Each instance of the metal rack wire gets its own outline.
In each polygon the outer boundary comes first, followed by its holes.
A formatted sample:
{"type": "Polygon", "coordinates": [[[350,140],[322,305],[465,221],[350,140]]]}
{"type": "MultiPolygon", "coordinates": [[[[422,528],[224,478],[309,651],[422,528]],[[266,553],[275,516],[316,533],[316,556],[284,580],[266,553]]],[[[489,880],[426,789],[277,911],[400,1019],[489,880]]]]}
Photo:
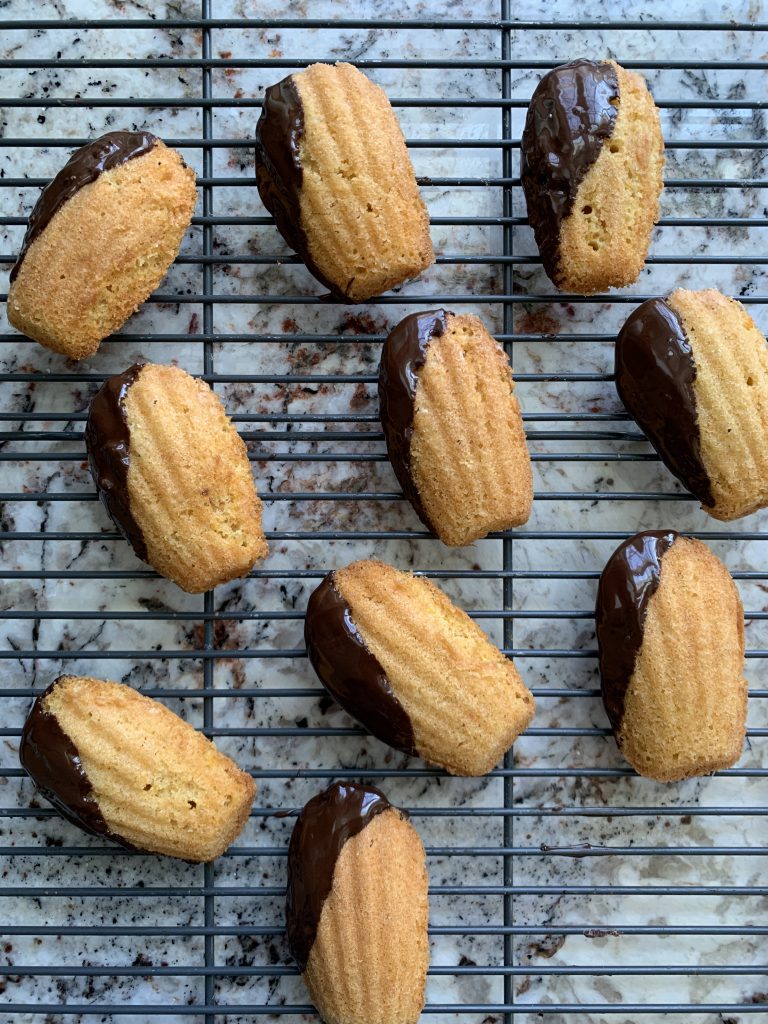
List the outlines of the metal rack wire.
{"type": "MultiPolygon", "coordinates": [[[[612,397],[609,348],[628,305],[699,273],[745,274],[739,296],[765,330],[766,257],[743,249],[743,238],[768,227],[764,60],[738,40],[765,38],[768,24],[518,19],[508,0],[482,18],[371,17],[326,19],[224,17],[225,0],[204,0],[190,17],[0,20],[2,39],[33,29],[44,47],[0,60],[4,76],[49,72],[59,76],[55,95],[8,77],[6,111],[80,112],[131,121],[188,109],[200,131],[165,139],[197,162],[200,211],[174,273],[147,305],[157,320],[133,322],[85,368],[50,359],[7,329],[0,336],[4,494],[2,577],[7,596],[0,802],[5,868],[0,907],[7,972],[1,988],[8,1021],[160,1019],[218,1022],[312,1014],[284,945],[280,904],[290,811],[333,777],[379,781],[395,801],[409,806],[427,844],[432,882],[429,1018],[494,1021],[663,1019],[734,1021],[766,1012],[762,863],[768,837],[761,741],[768,733],[760,671],[768,652],[764,517],[718,530],[675,485],[612,397]],[[368,320],[328,309],[262,214],[250,171],[222,173],[223,156],[247,162],[260,93],[238,95],[225,75],[254,72],[262,84],[319,59],[337,59],[328,31],[354,39],[357,32],[393,40],[385,55],[351,57],[373,75],[444,72],[483,75],[488,93],[427,91],[393,98],[400,113],[447,110],[496,119],[489,138],[444,134],[408,137],[425,190],[483,197],[472,214],[435,213],[431,225],[452,241],[425,282],[377,301],[368,320]],[[329,567],[349,560],[352,543],[423,571],[460,595],[531,681],[541,717],[486,783],[470,785],[386,752],[329,706],[307,669],[299,634],[306,594],[329,567]],[[746,597],[750,690],[749,753],[735,768],[678,789],[645,785],[620,761],[599,708],[591,608],[601,562],[620,538],[670,516],[726,556],[746,597]],[[226,398],[249,446],[267,513],[273,557],[240,588],[188,601],[133,559],[100,513],[84,469],[81,435],[88,395],[135,351],[164,361],[179,348],[226,398]],[[108,675],[115,674],[168,701],[252,769],[261,789],[247,834],[214,866],[170,865],[89,841],[36,801],[14,755],[29,698],[63,669],[108,675]],[[625,294],[585,298],[552,292],[531,245],[519,189],[517,141],[533,77],[614,34],[626,47],[629,30],[641,42],[615,54],[623,66],[663,77],[655,95],[667,121],[667,193],[700,194],[703,213],[668,204],[648,260],[649,276],[625,294]],[[448,557],[415,523],[389,473],[371,393],[377,349],[397,306],[479,308],[494,324],[514,363],[537,474],[535,513],[528,527],[485,541],[466,557],[448,557]],[[165,32],[170,56],[99,56],[102,40],[165,32]],[[96,95],[74,75],[99,70],[130,75],[132,95],[96,95]],[[663,92],[665,73],[711,75],[715,86],[696,97],[663,92]],[[438,155],[484,154],[481,172],[442,173],[438,155]],[[303,349],[335,354],[334,372],[288,356],[303,349]],[[716,76],[737,71],[751,87],[719,96],[716,76]],[[441,55],[435,39],[473,39],[460,54],[441,55]],[[88,54],[70,57],[58,41],[64,29],[88,54]],[[678,41],[649,60],[651,34],[678,41]],[[536,57],[516,57],[522,41],[542,40],[536,57]],[[293,33],[316,29],[310,58],[293,33]],[[261,327],[243,326],[242,306],[255,310],[261,327]],[[295,388],[313,392],[311,412],[297,402],[295,388]],[[172,94],[170,71],[195,95],[172,94]],[[705,158],[711,151],[726,169],[712,176],[705,158]],[[701,132],[679,119],[702,112],[701,132]],[[244,245],[245,233],[263,233],[263,243],[244,245]],[[694,49],[717,59],[688,60],[694,49]],[[227,189],[247,190],[231,204],[227,189]],[[287,41],[284,55],[268,34],[287,41]]],[[[67,130],[0,136],[0,199],[21,191],[25,209],[0,217],[7,241],[0,263],[11,264],[38,185],[28,154],[50,151],[52,167],[90,136],[67,130]]]]}

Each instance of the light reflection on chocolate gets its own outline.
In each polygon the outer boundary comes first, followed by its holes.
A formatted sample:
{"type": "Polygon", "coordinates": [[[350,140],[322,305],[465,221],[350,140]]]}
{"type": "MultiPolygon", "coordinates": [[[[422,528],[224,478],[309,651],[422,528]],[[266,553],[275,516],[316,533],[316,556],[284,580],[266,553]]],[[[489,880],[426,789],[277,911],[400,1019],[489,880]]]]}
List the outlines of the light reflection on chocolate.
{"type": "Polygon", "coordinates": [[[308,239],[302,223],[300,201],[303,176],[300,153],[304,132],[304,111],[298,87],[291,75],[268,88],[265,93],[261,113],[256,128],[255,161],[258,192],[264,205],[274,218],[277,228],[289,246],[293,248],[316,279],[330,290],[333,297],[345,302],[350,301],[335,284],[327,279],[312,258],[308,239]]]}
{"type": "Polygon", "coordinates": [[[147,548],[142,532],[131,511],[127,480],[130,461],[130,432],[124,407],[126,394],[138,377],[145,364],[139,363],[107,380],[92,401],[84,434],[91,472],[100,497],[110,517],[128,541],[139,559],[147,561],[147,548]]]}
{"type": "Polygon", "coordinates": [[[45,229],[64,204],[85,186],[93,182],[102,174],[151,151],[159,141],[156,136],[148,132],[134,132],[116,131],[108,133],[76,150],[56,176],[43,190],[29,218],[27,229],[18,258],[10,273],[11,284],[15,279],[31,245],[45,229]]]}
{"type": "Polygon", "coordinates": [[[436,532],[423,505],[418,489],[412,474],[410,454],[419,370],[424,366],[431,341],[444,335],[447,330],[447,316],[454,315],[441,309],[408,315],[399,322],[386,339],[382,350],[378,384],[380,416],[390,462],[405,495],[424,524],[432,533],[436,532]]]}
{"type": "Polygon", "coordinates": [[[335,583],[334,573],[329,573],[310,597],[305,620],[305,639],[309,658],[320,680],[334,699],[376,737],[393,747],[412,755],[417,754],[411,721],[395,694],[383,667],[367,647],[353,620],[352,611],[335,583]]]}
{"type": "Polygon", "coordinates": [[[611,63],[577,60],[551,70],[541,79],[531,99],[521,142],[521,181],[526,197],[529,221],[533,230],[546,273],[557,284],[561,223],[572,211],[578,187],[599,156],[604,143],[613,133],[616,123],[619,88],[616,70],[611,63]]]}
{"type": "Polygon", "coordinates": [[[32,778],[39,792],[67,820],[91,834],[108,838],[128,849],[135,849],[131,844],[110,830],[103,816],[84,768],[77,748],[55,717],[45,706],[46,699],[58,683],[65,682],[68,677],[64,676],[54,681],[51,686],[36,698],[23,729],[18,755],[22,766],[32,778]]]}
{"type": "Polygon", "coordinates": [[[645,301],[631,314],[619,333],[615,351],[615,380],[619,397],[671,472],[707,507],[715,504],[710,479],[702,458],[695,389],[696,368],[691,347],[682,324],[674,310],[663,299],[653,298],[645,301]]]}
{"type": "Polygon", "coordinates": [[[641,532],[621,544],[608,561],[601,575],[596,604],[596,630],[603,702],[614,734],[620,729],[626,694],[642,643],[648,604],[660,584],[663,557],[679,536],[674,530],[641,532]]]}
{"type": "Polygon", "coordinates": [[[393,808],[383,793],[374,787],[351,782],[336,782],[307,803],[299,815],[290,840],[288,855],[288,878],[286,908],[286,919],[289,947],[301,971],[305,970],[317,932],[324,903],[331,891],[336,863],[346,842],[358,834],[379,814],[392,809],[405,818],[405,812],[393,808]]]}

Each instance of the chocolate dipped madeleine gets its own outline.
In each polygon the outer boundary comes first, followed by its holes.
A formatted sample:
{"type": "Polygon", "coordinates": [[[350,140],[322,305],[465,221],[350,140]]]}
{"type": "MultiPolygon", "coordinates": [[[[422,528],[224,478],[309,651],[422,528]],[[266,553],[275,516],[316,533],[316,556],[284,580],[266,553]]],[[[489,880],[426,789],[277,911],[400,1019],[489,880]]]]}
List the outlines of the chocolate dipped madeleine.
{"type": "Polygon", "coordinates": [[[95,353],[101,340],[119,329],[126,320],[157,287],[178,254],[182,239],[190,224],[197,196],[194,173],[177,153],[149,132],[115,131],[105,135],[75,151],[67,163],[43,191],[30,216],[20,255],[11,271],[7,318],[18,330],[48,348],[76,360],[95,353]]]}
{"type": "Polygon", "coordinates": [[[416,1024],[423,1008],[429,955],[428,927],[428,881],[424,846],[404,811],[394,808],[379,789],[345,781],[334,784],[308,802],[299,815],[289,844],[286,916],[288,942],[317,1010],[326,1024],[416,1024]]]}
{"type": "Polygon", "coordinates": [[[531,463],[511,370],[505,353],[477,317],[438,310],[408,315],[390,333],[383,346],[379,374],[379,406],[388,455],[399,482],[422,522],[448,546],[466,546],[494,531],[522,525],[529,519],[533,499],[531,463]]]}
{"type": "Polygon", "coordinates": [[[383,90],[350,64],[314,64],[267,89],[256,131],[256,173],[260,196],[288,245],[296,251],[312,274],[338,299],[357,303],[372,298],[415,276],[434,263],[427,210],[421,198],[400,125],[383,90]]]}
{"type": "Polygon", "coordinates": [[[104,507],[139,557],[187,592],[198,593],[244,575],[268,552],[262,525],[262,507],[254,485],[246,448],[212,388],[178,368],[154,364],[137,364],[106,381],[91,403],[85,434],[91,471],[104,507]]]}
{"type": "Polygon", "coordinates": [[[603,700],[620,751],[638,773],[659,781],[677,781],[731,767],[740,756],[746,734],[747,686],[744,677],[744,630],[743,611],[737,588],[724,565],[705,544],[670,531],[640,533],[621,544],[610,558],[600,578],[596,609],[596,627],[603,700]]]}
{"type": "Polygon", "coordinates": [[[222,854],[241,832],[247,820],[256,790],[252,777],[215,748],[213,743],[159,702],[139,694],[127,685],[87,677],[61,676],[35,700],[24,727],[19,750],[20,761],[42,794],[66,819],[93,835],[104,837],[124,847],[195,861],[210,861],[222,854]]]}
{"type": "Polygon", "coordinates": [[[511,660],[507,659],[473,620],[430,581],[374,560],[362,560],[328,574],[309,599],[305,623],[305,639],[311,664],[331,696],[375,736],[395,748],[439,765],[454,775],[481,776],[491,770],[530,723],[534,713],[534,701],[511,660]]]}
{"type": "Polygon", "coordinates": [[[735,520],[768,505],[768,446],[764,443],[768,430],[768,350],[766,340],[742,305],[714,290],[692,291],[678,288],[665,299],[649,299],[633,311],[618,336],[615,353],[615,376],[618,395],[669,469],[701,503],[705,511],[718,520],[735,520]]]}
{"type": "Polygon", "coordinates": [[[642,77],[624,69],[613,61],[577,60],[553,69],[542,78],[531,99],[521,143],[521,177],[530,221],[546,273],[559,289],[583,295],[632,284],[643,268],[654,223],[658,219],[664,157],[664,146],[658,111],[642,77]]]}

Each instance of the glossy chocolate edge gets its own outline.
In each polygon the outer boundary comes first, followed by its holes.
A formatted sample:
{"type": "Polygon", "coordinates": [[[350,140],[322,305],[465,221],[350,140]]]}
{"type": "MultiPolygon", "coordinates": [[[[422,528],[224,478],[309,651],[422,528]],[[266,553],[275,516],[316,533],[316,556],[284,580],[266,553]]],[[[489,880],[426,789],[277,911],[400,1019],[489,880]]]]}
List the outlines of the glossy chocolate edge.
{"type": "Polygon", "coordinates": [[[380,419],[385,436],[388,457],[405,495],[411,503],[420,520],[433,534],[437,532],[425,509],[411,470],[410,454],[419,370],[425,365],[429,346],[433,338],[443,336],[447,330],[447,317],[454,314],[441,309],[407,315],[389,334],[382,348],[378,379],[379,411],[380,419]]]}
{"type": "Polygon", "coordinates": [[[255,165],[258,191],[263,204],[272,215],[279,231],[289,246],[297,253],[313,276],[330,291],[333,297],[345,302],[351,301],[335,284],[325,277],[312,258],[308,238],[301,222],[300,196],[303,178],[300,153],[304,132],[304,110],[298,86],[291,75],[266,89],[255,137],[255,165]]]}
{"type": "Polygon", "coordinates": [[[128,473],[130,461],[130,431],[124,407],[126,394],[146,364],[138,362],[122,373],[108,379],[91,402],[84,435],[91,473],[101,500],[108,514],[140,559],[147,562],[147,548],[142,532],[131,511],[128,487],[128,473]]]}
{"type": "Polygon", "coordinates": [[[57,684],[66,680],[68,676],[61,676],[35,699],[24,726],[19,747],[19,758],[23,769],[30,775],[38,791],[68,821],[93,835],[107,838],[128,849],[136,849],[128,841],[111,831],[103,816],[76,746],[61,726],[54,714],[46,710],[44,703],[57,684]]]}
{"type": "Polygon", "coordinates": [[[308,802],[299,814],[290,841],[288,853],[288,877],[286,901],[286,919],[289,948],[302,973],[306,967],[316,936],[324,903],[331,891],[336,863],[345,843],[358,834],[379,814],[391,809],[406,818],[405,812],[393,807],[381,791],[374,787],[351,782],[336,782],[308,802]]]}
{"type": "Polygon", "coordinates": [[[663,299],[653,298],[647,300],[632,312],[618,335],[615,351],[615,382],[620,399],[646,435],[666,466],[703,505],[712,507],[715,503],[710,477],[702,458],[695,388],[696,366],[692,350],[680,318],[663,299]]]}
{"type": "Polygon", "coordinates": [[[18,258],[10,273],[10,283],[15,280],[31,245],[42,233],[66,202],[84,187],[97,179],[102,173],[117,168],[130,160],[150,152],[160,140],[153,133],[116,131],[108,133],[76,150],[65,165],[43,190],[29,217],[27,229],[18,258]]]}
{"type": "Polygon", "coordinates": [[[579,185],[598,158],[604,143],[614,133],[617,116],[616,102],[620,91],[616,70],[611,63],[577,60],[556,68],[546,74],[535,89],[529,106],[521,144],[521,181],[526,199],[528,214],[546,273],[556,284],[559,273],[559,245],[561,224],[572,211],[579,185]]]}
{"type": "Polygon", "coordinates": [[[622,543],[611,556],[601,574],[596,603],[596,629],[602,697],[611,726],[615,734],[620,730],[626,695],[642,643],[648,604],[660,584],[663,557],[679,536],[675,530],[642,532],[622,543]]]}
{"type": "Polygon", "coordinates": [[[305,619],[305,641],[310,661],[322,684],[337,703],[356,719],[374,736],[391,746],[410,755],[418,755],[411,720],[395,694],[383,667],[368,647],[354,622],[352,610],[336,583],[335,573],[330,572],[310,596],[305,619]]]}

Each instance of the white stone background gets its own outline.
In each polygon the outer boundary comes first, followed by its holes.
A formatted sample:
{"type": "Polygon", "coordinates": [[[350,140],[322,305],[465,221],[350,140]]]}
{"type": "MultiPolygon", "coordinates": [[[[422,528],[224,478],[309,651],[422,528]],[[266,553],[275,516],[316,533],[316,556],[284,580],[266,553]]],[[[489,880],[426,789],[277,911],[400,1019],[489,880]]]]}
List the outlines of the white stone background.
{"type": "MultiPolygon", "coordinates": [[[[214,728],[241,730],[216,741],[257,777],[260,792],[247,831],[212,869],[118,851],[79,832],[43,806],[17,770],[18,733],[32,695],[63,670],[118,679],[148,691],[190,691],[167,702],[196,725],[203,725],[201,640],[202,601],[153,576],[116,536],[93,492],[78,432],[97,380],[143,357],[203,372],[203,310],[201,296],[203,227],[194,224],[160,292],[90,359],[75,365],[22,339],[2,322],[0,401],[5,431],[71,431],[68,440],[2,440],[4,491],[83,496],[63,501],[7,501],[3,511],[3,609],[57,613],[50,619],[8,618],[5,623],[0,778],[2,882],[16,897],[0,889],[0,922],[42,931],[9,935],[1,950],[7,1004],[134,1006],[135,1016],[47,1011],[7,1014],[9,1022],[163,1020],[142,1005],[174,1006],[180,1024],[203,1020],[183,1007],[206,1001],[205,982],[182,971],[205,963],[205,939],[176,930],[205,924],[204,881],[226,890],[208,903],[214,926],[213,963],[242,971],[213,979],[217,1024],[259,1019],[237,1006],[306,1004],[301,979],[262,972],[292,965],[281,929],[286,844],[293,820],[273,813],[298,807],[325,783],[305,771],[358,773],[410,809],[430,852],[431,924],[457,933],[432,933],[432,955],[429,1004],[503,1005],[504,923],[504,828],[505,778],[447,779],[359,734],[309,735],[311,728],[352,728],[353,722],[323,696],[304,657],[250,655],[302,649],[301,615],[313,581],[280,574],[324,570],[370,554],[419,570],[501,570],[502,542],[493,538],[456,552],[427,537],[381,537],[393,531],[422,532],[409,506],[398,500],[291,501],[293,492],[397,492],[378,432],[375,385],[379,343],[359,339],[446,295],[451,309],[476,312],[501,333],[504,281],[500,263],[440,264],[385,302],[357,308],[295,301],[322,291],[301,265],[238,263],[236,257],[287,254],[254,188],[252,139],[263,87],[290,72],[280,59],[429,59],[456,62],[443,69],[365,67],[393,98],[491,98],[502,96],[502,71],[460,65],[502,57],[499,29],[380,29],[381,18],[497,19],[500,3],[369,0],[273,3],[211,0],[213,18],[369,18],[372,26],[358,29],[217,28],[209,33],[212,58],[264,60],[263,68],[218,67],[211,73],[212,137],[248,143],[213,148],[212,174],[233,183],[212,188],[212,216],[246,221],[212,225],[214,254],[234,260],[213,265],[212,292],[244,299],[212,308],[216,375],[360,375],[352,382],[214,383],[232,415],[356,415],[357,421],[298,424],[287,438],[285,421],[245,422],[272,548],[253,578],[216,589],[213,607],[234,616],[216,625],[215,643],[235,652],[215,662],[211,684],[225,695],[212,700],[214,728]],[[179,976],[87,976],[88,967],[179,967],[179,976]],[[27,976],[21,967],[74,968],[78,974],[27,976]],[[172,894],[105,895],[103,889],[140,887],[172,894]],[[264,341],[293,334],[335,336],[334,341],[264,341]],[[326,431],[351,431],[350,441],[316,436],[326,431]],[[118,934],[131,928],[155,928],[155,935],[118,934]],[[350,454],[376,456],[375,462],[343,461],[350,454]],[[308,453],[327,455],[325,462],[294,459],[308,453]]],[[[511,70],[511,139],[518,139],[541,62],[558,63],[580,56],[673,64],[644,72],[661,106],[669,180],[708,179],[712,187],[667,187],[647,266],[636,286],[607,300],[572,302],[559,297],[535,261],[514,264],[514,366],[522,402],[531,437],[537,497],[530,523],[514,535],[513,564],[533,577],[514,579],[510,638],[521,673],[537,693],[538,717],[509,760],[507,842],[521,852],[507,859],[513,956],[515,1022],[657,1023],[671,1017],[621,1009],[628,1004],[694,1003],[718,1008],[673,1018],[695,1023],[768,1019],[765,973],[765,800],[763,658],[748,660],[750,739],[735,771],[667,787],[627,773],[598,698],[592,617],[597,574],[617,541],[600,535],[671,526],[707,537],[733,572],[764,575],[738,581],[747,615],[747,648],[759,652],[766,643],[766,516],[760,513],[724,529],[705,515],[655,459],[631,422],[588,418],[622,412],[611,381],[613,338],[636,297],[710,285],[742,299],[765,296],[766,178],[765,71],[743,67],[766,58],[765,32],[662,29],[668,20],[766,22],[765,4],[737,0],[715,10],[701,0],[646,4],[523,0],[512,5],[511,58],[522,65],[511,70]],[[617,849],[576,858],[540,850],[583,843],[617,849]],[[708,892],[659,896],[663,886],[688,886],[708,892]],[[680,933],[680,928],[723,926],[725,935],[680,933]],[[537,27],[537,22],[581,20],[593,27],[537,27]],[[746,894],[723,895],[718,887],[747,887],[746,894]],[[621,887],[649,887],[645,895],[626,895],[621,887]],[[570,454],[598,455],[590,461],[562,461],[570,454]],[[753,1003],[754,1015],[724,1009],[753,1003]]],[[[0,127],[0,215],[24,218],[69,151],[48,141],[91,138],[113,128],[149,128],[169,140],[185,140],[184,157],[202,175],[203,117],[196,105],[56,107],[53,97],[197,100],[203,73],[180,65],[161,69],[2,69],[2,96],[37,102],[3,109],[0,127]],[[31,178],[29,186],[4,186],[3,179],[31,178]]],[[[397,108],[408,139],[437,141],[411,149],[417,175],[433,178],[500,178],[502,109],[427,105],[397,108]],[[487,143],[475,149],[444,144],[456,139],[487,143]]],[[[0,59],[201,57],[199,29],[70,28],[3,30],[0,59]]],[[[487,224],[434,224],[433,240],[439,256],[497,256],[503,251],[501,186],[423,186],[432,218],[485,218],[487,224]]],[[[11,0],[0,5],[0,19],[200,19],[196,4],[11,0]]],[[[446,578],[445,589],[469,610],[500,610],[504,602],[499,578],[446,578]]],[[[483,1008],[424,1017],[491,1024],[504,1014],[483,1008]]],[[[536,258],[532,234],[523,223],[513,227],[513,254],[536,258]]],[[[3,255],[17,253],[24,227],[2,221],[3,255]]],[[[502,620],[492,616],[481,624],[501,644],[502,620]]],[[[766,306],[749,306],[763,332],[768,326],[766,306]]],[[[514,185],[514,215],[525,218],[524,200],[514,185]]]]}

